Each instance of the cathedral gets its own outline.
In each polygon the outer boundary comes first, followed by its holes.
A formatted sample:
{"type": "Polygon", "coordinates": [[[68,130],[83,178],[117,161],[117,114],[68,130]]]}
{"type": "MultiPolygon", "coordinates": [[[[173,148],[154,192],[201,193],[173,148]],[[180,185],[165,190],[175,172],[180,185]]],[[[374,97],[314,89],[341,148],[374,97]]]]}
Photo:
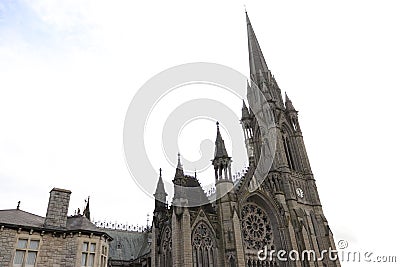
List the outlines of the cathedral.
{"type": "Polygon", "coordinates": [[[248,168],[238,177],[232,175],[231,164],[233,160],[228,153],[217,121],[214,156],[211,160],[215,173],[215,190],[210,194],[205,193],[197,177],[186,174],[179,155],[173,180],[174,190],[171,203],[167,205],[167,195],[164,186],[161,168],[154,195],[155,201],[152,224],[140,230],[106,224],[100,224],[90,221],[89,197],[82,214],[78,211],[72,216],[67,216],[71,191],[57,188],[51,189],[46,218],[21,210],[19,201],[16,209],[0,210],[0,266],[60,266],[67,267],[82,266],[213,267],[339,267],[341,262],[331,252],[335,250],[333,235],[323,212],[314,178],[305,147],[297,111],[286,94],[283,100],[280,88],[267,65],[249,19],[246,12],[250,73],[250,79],[247,85],[247,101],[243,101],[241,122],[248,156],[248,168]]]}
{"type": "Polygon", "coordinates": [[[174,195],[171,205],[166,205],[166,197],[161,170],[155,194],[155,205],[151,237],[151,265],[156,267],[183,266],[207,267],[306,266],[340,266],[338,259],[324,257],[324,251],[334,250],[335,246],[333,236],[323,212],[317,189],[303,140],[301,128],[298,119],[298,113],[288,96],[283,100],[281,91],[264,58],[249,18],[246,12],[250,73],[250,81],[247,90],[248,105],[243,101],[241,124],[244,132],[249,164],[246,172],[237,181],[232,179],[231,168],[232,159],[228,154],[217,122],[214,158],[211,160],[215,171],[215,199],[211,200],[203,191],[196,176],[186,175],[179,157],[173,182],[174,186],[174,195]],[[271,117],[274,121],[274,133],[275,145],[272,160],[266,171],[256,166],[264,165],[269,158],[264,145],[266,141],[261,124],[260,118],[267,120],[271,117]],[[256,87],[260,90],[262,97],[257,96],[256,87]],[[308,252],[308,257],[302,257],[303,252],[308,252]],[[276,251],[284,251],[280,257],[276,251]],[[268,110],[262,107],[269,106],[268,110]]]}

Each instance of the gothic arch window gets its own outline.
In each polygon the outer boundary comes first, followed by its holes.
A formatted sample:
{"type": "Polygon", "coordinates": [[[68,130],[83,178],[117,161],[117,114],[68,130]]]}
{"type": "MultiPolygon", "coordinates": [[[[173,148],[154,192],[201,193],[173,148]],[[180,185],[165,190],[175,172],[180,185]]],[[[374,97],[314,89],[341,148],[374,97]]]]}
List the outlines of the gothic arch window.
{"type": "Polygon", "coordinates": [[[193,263],[193,267],[217,267],[216,262],[216,250],[215,239],[213,234],[208,226],[204,222],[200,222],[195,228],[192,234],[192,241],[193,263]]]}
{"type": "Polygon", "coordinates": [[[264,210],[257,205],[253,203],[248,203],[243,207],[241,215],[242,215],[242,228],[245,247],[247,250],[251,250],[258,251],[262,249],[267,245],[269,249],[273,242],[273,238],[272,229],[269,218],[264,210]]]}
{"type": "Polygon", "coordinates": [[[172,238],[171,229],[168,227],[166,227],[164,231],[162,236],[161,247],[160,266],[163,267],[172,267],[172,238]]]}

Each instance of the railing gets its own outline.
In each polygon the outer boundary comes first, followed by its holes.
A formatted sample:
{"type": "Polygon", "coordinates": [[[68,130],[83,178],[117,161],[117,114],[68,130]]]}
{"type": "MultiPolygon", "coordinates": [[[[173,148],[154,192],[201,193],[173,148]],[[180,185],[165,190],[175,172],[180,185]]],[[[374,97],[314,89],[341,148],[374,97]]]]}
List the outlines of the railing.
{"type": "MultiPolygon", "coordinates": [[[[236,185],[246,174],[249,168],[250,167],[246,167],[241,170],[233,174],[232,177],[233,183],[236,185]]],[[[206,188],[204,188],[204,191],[207,197],[210,197],[216,193],[216,190],[215,185],[211,185],[213,186],[209,186],[206,188]]]]}
{"type": "Polygon", "coordinates": [[[232,175],[232,179],[234,183],[235,183],[240,180],[243,176],[245,176],[249,168],[250,167],[244,167],[241,171],[237,172],[236,173],[232,175]]]}
{"type": "Polygon", "coordinates": [[[91,223],[94,223],[96,227],[104,229],[117,230],[127,231],[138,232],[146,232],[148,231],[150,227],[148,226],[143,226],[119,223],[118,222],[104,221],[94,221],[91,223]]]}

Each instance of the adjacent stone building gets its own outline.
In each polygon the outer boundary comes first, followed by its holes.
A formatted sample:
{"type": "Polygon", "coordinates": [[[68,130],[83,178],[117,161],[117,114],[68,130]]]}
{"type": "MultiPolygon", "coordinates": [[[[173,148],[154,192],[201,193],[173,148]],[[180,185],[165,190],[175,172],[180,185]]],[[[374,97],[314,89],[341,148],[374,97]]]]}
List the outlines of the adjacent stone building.
{"type": "Polygon", "coordinates": [[[51,190],[46,217],[42,217],[19,209],[19,204],[17,209],[4,210],[0,210],[0,266],[3,267],[61,267],[92,266],[107,267],[109,244],[112,238],[107,234],[90,222],[89,208],[88,203],[83,215],[67,216],[71,191],[55,188],[51,190]]]}

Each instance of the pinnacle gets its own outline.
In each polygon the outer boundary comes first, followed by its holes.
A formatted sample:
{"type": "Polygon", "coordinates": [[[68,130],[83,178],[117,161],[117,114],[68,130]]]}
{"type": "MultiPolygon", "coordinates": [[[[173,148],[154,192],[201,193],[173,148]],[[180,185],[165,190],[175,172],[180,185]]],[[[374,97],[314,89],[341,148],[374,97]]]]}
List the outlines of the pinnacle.
{"type": "Polygon", "coordinates": [[[224,141],[222,138],[219,127],[219,122],[216,123],[217,127],[217,135],[215,143],[215,149],[214,158],[216,158],[229,157],[226,150],[225,146],[224,141]]]}
{"type": "Polygon", "coordinates": [[[156,189],[154,196],[157,198],[168,196],[167,195],[165,191],[164,185],[162,177],[162,170],[160,167],[159,172],[159,177],[156,189]]]}
{"type": "Polygon", "coordinates": [[[243,99],[242,114],[242,119],[246,119],[250,117],[249,110],[246,105],[245,101],[243,99]]]}
{"type": "Polygon", "coordinates": [[[292,102],[288,96],[286,92],[285,93],[285,104],[286,110],[291,111],[295,111],[295,109],[292,103],[292,102]]]}
{"type": "Polygon", "coordinates": [[[183,167],[181,161],[181,155],[182,154],[178,153],[178,158],[177,169],[179,169],[183,170],[183,167]]]}

